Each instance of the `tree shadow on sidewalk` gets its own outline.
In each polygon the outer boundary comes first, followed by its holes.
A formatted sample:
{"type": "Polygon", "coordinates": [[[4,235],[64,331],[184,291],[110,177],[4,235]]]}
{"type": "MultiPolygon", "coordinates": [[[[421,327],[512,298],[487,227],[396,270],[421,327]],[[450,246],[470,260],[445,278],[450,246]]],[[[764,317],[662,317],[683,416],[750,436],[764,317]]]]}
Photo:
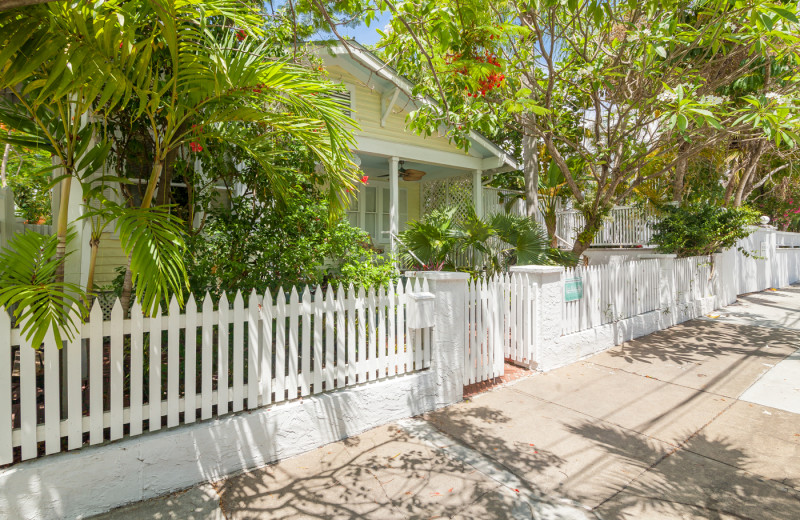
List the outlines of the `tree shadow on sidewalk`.
{"type": "Polygon", "coordinates": [[[705,320],[692,320],[677,326],[654,333],[625,343],[608,351],[608,355],[614,358],[621,358],[629,363],[640,362],[646,363],[667,362],[681,365],[702,362],[712,358],[718,358],[726,356],[741,357],[762,357],[772,359],[780,359],[786,356],[800,338],[798,331],[752,326],[705,320]]]}
{"type": "MultiPolygon", "coordinates": [[[[503,490],[499,483],[397,426],[390,425],[378,428],[276,464],[224,480],[218,486],[221,498],[221,506],[228,518],[244,519],[325,518],[372,518],[376,519],[450,517],[483,519],[519,517],[521,511],[529,512],[529,507],[514,496],[512,490],[503,490]]],[[[508,452],[521,449],[513,456],[527,465],[541,468],[559,463],[558,457],[522,449],[482,430],[469,437],[481,440],[472,448],[482,453],[508,452]]],[[[481,421],[501,422],[507,420],[502,413],[482,408],[477,414],[481,421]]]]}
{"type": "Polygon", "coordinates": [[[623,489],[607,486],[607,497],[596,510],[605,518],[629,518],[788,519],[796,518],[800,507],[800,500],[782,485],[759,477],[738,468],[746,467],[750,459],[745,450],[732,444],[726,438],[710,438],[701,432],[695,435],[682,447],[663,455],[656,443],[641,435],[614,428],[604,424],[588,421],[570,428],[571,433],[590,440],[613,456],[641,461],[641,454],[650,451],[653,456],[661,455],[655,465],[635,478],[623,489]],[[716,454],[724,463],[700,454],[716,454]]]}

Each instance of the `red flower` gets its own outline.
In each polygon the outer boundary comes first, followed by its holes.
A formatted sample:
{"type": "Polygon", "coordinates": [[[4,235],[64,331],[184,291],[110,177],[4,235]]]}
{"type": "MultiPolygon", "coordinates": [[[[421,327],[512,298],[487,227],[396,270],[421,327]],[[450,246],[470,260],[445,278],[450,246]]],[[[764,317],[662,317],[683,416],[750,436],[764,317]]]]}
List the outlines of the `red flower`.
{"type": "Polygon", "coordinates": [[[190,149],[194,152],[200,152],[204,149],[203,148],[199,143],[195,142],[190,142],[190,149]]]}
{"type": "Polygon", "coordinates": [[[245,30],[241,29],[242,30],[237,31],[236,36],[239,42],[243,41],[247,36],[247,34],[245,30]]]}
{"type": "Polygon", "coordinates": [[[363,184],[367,184],[369,176],[365,175],[363,177],[362,175],[361,181],[363,184]]]}
{"type": "Polygon", "coordinates": [[[120,42],[119,47],[121,50],[123,47],[123,42],[120,42]]]}

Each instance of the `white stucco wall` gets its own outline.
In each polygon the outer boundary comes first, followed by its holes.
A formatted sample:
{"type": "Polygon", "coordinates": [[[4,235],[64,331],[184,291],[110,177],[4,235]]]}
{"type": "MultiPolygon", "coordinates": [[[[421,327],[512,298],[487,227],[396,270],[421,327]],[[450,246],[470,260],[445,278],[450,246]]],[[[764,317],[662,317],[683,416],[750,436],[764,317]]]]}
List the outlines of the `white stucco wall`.
{"type": "Polygon", "coordinates": [[[435,371],[430,370],[342,390],[305,399],[111,443],[47,457],[19,464],[0,472],[0,518],[42,520],[69,518],[84,518],[124,504],[165,494],[202,482],[218,480],[222,477],[289,457],[399,419],[417,415],[449,403],[441,397],[435,371]]]}

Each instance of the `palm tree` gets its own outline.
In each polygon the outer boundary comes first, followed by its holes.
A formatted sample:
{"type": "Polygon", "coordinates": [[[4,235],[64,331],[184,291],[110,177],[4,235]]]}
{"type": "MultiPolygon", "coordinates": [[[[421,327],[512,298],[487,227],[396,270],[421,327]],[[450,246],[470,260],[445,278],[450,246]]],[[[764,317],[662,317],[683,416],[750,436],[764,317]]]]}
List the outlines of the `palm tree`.
{"type": "MultiPolygon", "coordinates": [[[[170,291],[180,299],[187,282],[182,260],[182,239],[173,219],[164,219],[165,208],[153,207],[153,197],[170,153],[190,145],[197,151],[207,139],[236,143],[261,164],[280,197],[283,187],[281,172],[271,166],[275,151],[265,144],[269,136],[281,135],[305,145],[323,166],[321,177],[327,184],[334,208],[340,207],[355,179],[349,156],[352,122],[328,95],[338,87],[295,65],[270,58],[269,48],[260,38],[260,18],[254,8],[236,0],[210,0],[200,3],[165,0],[143,0],[120,3],[57,3],[0,11],[0,88],[10,88],[19,102],[1,111],[11,127],[27,133],[26,146],[50,147],[61,170],[62,207],[57,219],[56,267],[53,282],[62,284],[68,222],[66,212],[71,182],[86,171],[93,172],[105,160],[109,145],[94,122],[125,110],[131,119],[145,121],[156,147],[144,195],[137,209],[106,203],[92,211],[92,216],[116,220],[123,248],[130,259],[123,296],[128,301],[133,284],[144,308],[152,312],[170,291]],[[256,125],[263,129],[262,139],[243,138],[236,128],[242,125],[256,125]]],[[[13,290],[0,297],[0,305],[8,305],[13,290]]]]}

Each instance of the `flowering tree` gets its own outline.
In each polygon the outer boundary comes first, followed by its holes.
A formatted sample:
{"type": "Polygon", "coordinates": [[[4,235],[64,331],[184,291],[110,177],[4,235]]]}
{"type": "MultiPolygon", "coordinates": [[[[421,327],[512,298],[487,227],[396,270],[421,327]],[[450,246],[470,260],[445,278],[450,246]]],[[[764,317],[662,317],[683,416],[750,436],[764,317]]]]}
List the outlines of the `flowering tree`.
{"type": "Polygon", "coordinates": [[[446,124],[454,141],[466,147],[469,129],[492,134],[504,127],[522,133],[528,212],[536,211],[537,144],[543,144],[564,176],[572,196],[586,223],[572,249],[580,254],[589,244],[613,205],[625,201],[639,186],[670,174],[683,179],[688,159],[722,143],[766,141],[794,146],[798,136],[798,33],[797,5],[760,2],[741,3],[718,0],[654,2],[540,1],[534,2],[473,0],[468,2],[418,0],[379,3],[394,14],[381,45],[390,64],[419,83],[415,95],[437,101],[423,104],[409,122],[418,132],[429,133],[446,124]],[[778,93],[780,98],[766,98],[768,92],[778,93]]]}

